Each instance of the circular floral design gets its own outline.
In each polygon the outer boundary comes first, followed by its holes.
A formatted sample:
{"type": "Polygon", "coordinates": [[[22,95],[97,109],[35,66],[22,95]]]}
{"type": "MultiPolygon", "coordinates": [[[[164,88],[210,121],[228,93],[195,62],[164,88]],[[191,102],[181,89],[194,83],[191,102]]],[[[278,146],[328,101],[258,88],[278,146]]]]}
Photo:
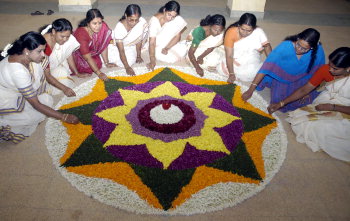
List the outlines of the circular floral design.
{"type": "MultiPolygon", "coordinates": [[[[121,88],[99,104],[93,116],[92,126],[95,136],[103,142],[105,147],[113,156],[137,165],[158,167],[164,169],[185,169],[206,164],[230,154],[239,142],[243,132],[242,122],[237,111],[222,97],[209,89],[178,82],[154,82],[121,88]],[[161,105],[162,113],[167,112],[172,105],[178,107],[182,117],[175,116],[174,123],[158,123],[152,120],[150,112],[161,105]],[[203,140],[213,140],[213,142],[203,142],[203,140]]],[[[165,118],[173,118],[171,114],[165,114],[165,118]]]]}
{"type": "Polygon", "coordinates": [[[141,68],[135,70],[138,76],[130,77],[124,73],[114,72],[108,73],[110,80],[106,82],[96,79],[87,82],[76,88],[77,97],[63,98],[56,107],[62,112],[77,115],[82,122],[76,125],[68,124],[49,118],[46,128],[46,141],[49,152],[57,169],[79,190],[107,204],[138,213],[175,215],[180,214],[187,215],[218,210],[234,205],[254,195],[265,187],[279,169],[284,159],[286,151],[286,135],[276,120],[261,109],[266,109],[267,103],[256,94],[247,103],[241,100],[241,86],[229,84],[223,81],[211,80],[219,77],[205,73],[205,77],[212,79],[197,78],[191,68],[179,68],[175,69],[161,68],[153,72],[141,68]],[[186,112],[195,117],[196,122],[190,121],[187,132],[173,133],[151,130],[140,123],[136,124],[132,119],[138,119],[140,112],[146,119],[159,124],[178,125],[186,116],[186,112]],[[236,128],[243,123],[244,133],[232,139],[224,130],[240,131],[236,128]],[[185,134],[196,127],[199,133],[182,138],[176,138],[175,134],[185,134]],[[122,157],[113,153],[113,149],[124,148],[122,157]],[[213,154],[222,154],[213,160],[205,161],[206,157],[213,154]],[[162,144],[159,152],[152,143],[162,144]],[[177,117],[167,119],[169,113],[177,117]],[[201,139],[202,135],[211,139],[201,139]],[[149,159],[141,164],[143,158],[149,159]],[[197,86],[187,88],[189,84],[197,86]]]}
{"type": "Polygon", "coordinates": [[[189,130],[196,122],[196,117],[193,110],[190,106],[185,104],[185,102],[177,100],[166,99],[162,99],[145,105],[140,111],[138,115],[139,120],[141,125],[149,130],[154,131],[161,133],[167,134],[178,133],[183,133],[189,130]]]}

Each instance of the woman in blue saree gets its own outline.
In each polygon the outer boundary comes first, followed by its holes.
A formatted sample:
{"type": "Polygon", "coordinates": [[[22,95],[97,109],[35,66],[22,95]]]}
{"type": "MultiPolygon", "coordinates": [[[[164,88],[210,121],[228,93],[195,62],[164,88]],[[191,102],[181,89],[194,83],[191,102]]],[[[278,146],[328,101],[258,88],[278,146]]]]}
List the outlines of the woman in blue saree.
{"type": "MultiPolygon", "coordinates": [[[[255,90],[262,90],[266,87],[271,88],[271,103],[275,103],[280,101],[287,97],[297,89],[304,85],[311,78],[313,74],[319,67],[325,63],[325,56],[323,48],[319,41],[320,37],[320,34],[316,29],[309,28],[298,34],[288,37],[271,52],[267,58],[247,91],[242,95],[242,99],[246,101],[250,98],[255,90]]],[[[282,107],[280,111],[285,112],[293,110],[311,103],[319,93],[315,90],[307,96],[286,105],[280,104],[282,107]]]]}

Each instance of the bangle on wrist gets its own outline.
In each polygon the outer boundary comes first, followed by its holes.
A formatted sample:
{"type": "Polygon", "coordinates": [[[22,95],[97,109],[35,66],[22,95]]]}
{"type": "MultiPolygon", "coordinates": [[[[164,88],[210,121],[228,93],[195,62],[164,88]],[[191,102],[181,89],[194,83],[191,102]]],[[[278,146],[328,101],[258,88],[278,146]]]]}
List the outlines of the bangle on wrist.
{"type": "Polygon", "coordinates": [[[282,101],[279,102],[281,108],[282,107],[284,106],[284,102],[282,101]]]}
{"type": "Polygon", "coordinates": [[[253,85],[257,87],[257,84],[252,82],[251,85],[253,85]]]}
{"type": "Polygon", "coordinates": [[[66,121],[68,117],[68,114],[63,114],[61,119],[63,122],[67,122],[66,121]]]}

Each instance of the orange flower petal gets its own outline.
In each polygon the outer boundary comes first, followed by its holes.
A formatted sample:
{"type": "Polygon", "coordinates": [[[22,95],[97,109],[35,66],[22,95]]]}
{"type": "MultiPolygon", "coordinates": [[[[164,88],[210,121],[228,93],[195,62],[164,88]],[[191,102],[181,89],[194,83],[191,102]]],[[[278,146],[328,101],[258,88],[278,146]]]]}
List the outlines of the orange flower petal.
{"type": "Polygon", "coordinates": [[[242,100],[241,95],[242,97],[241,88],[240,86],[236,86],[234,96],[232,101],[235,107],[242,108],[256,113],[263,116],[267,117],[271,119],[275,119],[272,116],[255,107],[249,103],[242,100]]]}
{"type": "Polygon", "coordinates": [[[244,142],[247,150],[254,163],[259,174],[262,179],[264,179],[266,174],[265,173],[263,156],[262,155],[262,146],[264,141],[266,137],[271,131],[271,130],[277,126],[277,122],[273,122],[273,123],[254,131],[244,133],[242,137],[242,139],[244,142]]]}
{"type": "Polygon", "coordinates": [[[91,165],[87,165],[75,167],[67,167],[66,169],[70,172],[83,175],[90,177],[105,178],[112,180],[115,182],[128,187],[131,191],[135,191],[139,196],[150,204],[154,207],[159,209],[163,209],[157,198],[155,197],[150,188],[143,184],[142,180],[140,178],[128,164],[121,162],[116,163],[102,163],[91,165]]]}
{"type": "Polygon", "coordinates": [[[171,71],[180,77],[184,80],[191,83],[191,84],[196,85],[201,85],[205,84],[214,85],[225,85],[230,84],[226,82],[213,80],[201,78],[196,77],[185,73],[172,68],[171,67],[171,71]]]}
{"type": "Polygon", "coordinates": [[[151,72],[142,75],[134,76],[125,76],[111,77],[111,79],[119,80],[121,81],[130,82],[136,84],[142,84],[147,82],[152,78],[159,73],[165,69],[163,68],[159,68],[151,72]]]}
{"type": "Polygon", "coordinates": [[[173,201],[172,206],[174,208],[182,204],[194,194],[199,191],[207,187],[218,183],[225,182],[253,183],[257,184],[261,181],[249,178],[228,172],[213,168],[205,166],[198,167],[193,175],[192,179],[189,184],[182,188],[182,190],[178,197],[173,201]]]}
{"type": "Polygon", "coordinates": [[[61,166],[68,159],[69,159],[72,154],[77,150],[85,139],[91,134],[92,134],[92,126],[90,125],[85,125],[81,123],[75,125],[73,124],[63,123],[63,124],[67,129],[67,133],[70,137],[68,144],[67,149],[65,153],[61,158],[60,160],[61,166]]]}
{"type": "Polygon", "coordinates": [[[104,81],[98,79],[95,86],[92,88],[92,92],[84,97],[80,99],[77,101],[64,105],[60,108],[61,110],[76,107],[87,104],[89,104],[95,101],[101,101],[105,99],[108,95],[108,94],[105,90],[104,81]]]}

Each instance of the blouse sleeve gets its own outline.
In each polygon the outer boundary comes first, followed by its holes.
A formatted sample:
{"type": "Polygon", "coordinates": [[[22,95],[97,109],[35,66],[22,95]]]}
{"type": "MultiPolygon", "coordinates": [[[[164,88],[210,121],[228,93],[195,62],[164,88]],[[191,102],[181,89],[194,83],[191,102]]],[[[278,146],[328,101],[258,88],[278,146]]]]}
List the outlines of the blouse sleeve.
{"type": "Polygon", "coordinates": [[[37,96],[37,94],[32,85],[32,81],[30,73],[27,70],[23,69],[19,71],[15,71],[17,72],[12,75],[17,77],[13,78],[13,81],[18,90],[26,99],[31,98],[37,96]]]}
{"type": "Polygon", "coordinates": [[[268,43],[269,43],[267,37],[265,33],[261,28],[257,28],[259,38],[259,42],[261,45],[262,46],[268,43]]]}
{"type": "Polygon", "coordinates": [[[327,79],[327,75],[329,75],[329,65],[324,65],[318,69],[314,74],[309,81],[309,83],[316,87],[320,85],[323,81],[329,81],[331,80],[327,79]]]}
{"type": "Polygon", "coordinates": [[[198,47],[198,45],[199,45],[201,41],[205,39],[205,32],[203,28],[202,27],[198,27],[194,29],[192,33],[192,39],[193,37],[191,47],[198,47]]]}
{"type": "Polygon", "coordinates": [[[79,42],[80,46],[79,50],[82,55],[84,55],[90,53],[89,44],[90,46],[91,39],[87,32],[86,31],[82,26],[75,31],[74,35],[77,41],[79,42]]]}
{"type": "Polygon", "coordinates": [[[229,28],[226,33],[224,39],[224,46],[229,48],[233,48],[234,47],[234,43],[238,40],[237,27],[231,27],[233,28],[229,28]]]}
{"type": "Polygon", "coordinates": [[[159,28],[158,25],[159,27],[159,22],[157,18],[153,16],[150,20],[149,23],[149,37],[156,37],[158,33],[159,28]]]}
{"type": "Polygon", "coordinates": [[[117,40],[119,40],[123,39],[126,35],[127,33],[125,32],[125,28],[123,27],[124,25],[120,22],[118,22],[113,32],[113,36],[112,37],[117,40]]]}

